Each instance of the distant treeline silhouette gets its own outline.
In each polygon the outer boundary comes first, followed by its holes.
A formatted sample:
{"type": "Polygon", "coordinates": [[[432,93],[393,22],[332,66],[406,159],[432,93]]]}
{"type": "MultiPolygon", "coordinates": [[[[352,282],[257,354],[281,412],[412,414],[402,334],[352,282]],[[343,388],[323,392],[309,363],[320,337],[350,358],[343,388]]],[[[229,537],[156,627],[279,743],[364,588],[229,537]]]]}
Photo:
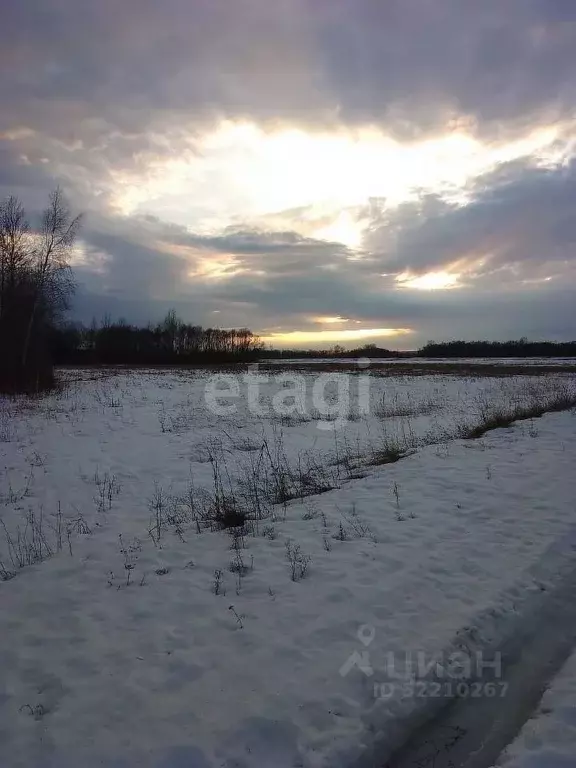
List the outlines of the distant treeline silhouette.
{"type": "Polygon", "coordinates": [[[564,342],[528,341],[525,337],[521,339],[501,342],[497,341],[471,341],[429,342],[417,352],[418,356],[429,358],[506,358],[515,357],[519,358],[538,357],[576,357],[576,341],[564,342]]]}
{"type": "Polygon", "coordinates": [[[227,329],[207,328],[185,323],[171,310],[160,324],[141,327],[129,324],[123,319],[113,322],[106,318],[100,323],[94,321],[89,328],[73,324],[54,330],[52,337],[52,352],[57,364],[114,364],[153,365],[207,363],[216,363],[254,360],[260,356],[263,342],[247,328],[227,329]]]}
{"type": "Polygon", "coordinates": [[[404,356],[405,353],[393,351],[384,348],[378,347],[374,344],[367,344],[361,347],[352,349],[346,349],[339,345],[324,350],[306,349],[263,349],[260,357],[268,359],[300,359],[315,358],[319,359],[330,358],[357,358],[361,357],[372,358],[394,358],[404,356]]]}
{"type": "Polygon", "coordinates": [[[576,357],[576,342],[532,342],[525,339],[504,342],[470,341],[430,342],[415,352],[395,351],[369,344],[349,350],[337,345],[323,350],[311,349],[282,349],[266,348],[260,338],[247,328],[229,329],[207,328],[185,323],[171,310],[159,324],[142,327],[132,325],[121,319],[113,323],[108,317],[87,327],[80,324],[70,324],[52,329],[49,347],[55,363],[78,365],[120,364],[133,365],[154,365],[250,362],[258,360],[360,358],[394,359],[417,356],[424,358],[485,358],[576,357]]]}

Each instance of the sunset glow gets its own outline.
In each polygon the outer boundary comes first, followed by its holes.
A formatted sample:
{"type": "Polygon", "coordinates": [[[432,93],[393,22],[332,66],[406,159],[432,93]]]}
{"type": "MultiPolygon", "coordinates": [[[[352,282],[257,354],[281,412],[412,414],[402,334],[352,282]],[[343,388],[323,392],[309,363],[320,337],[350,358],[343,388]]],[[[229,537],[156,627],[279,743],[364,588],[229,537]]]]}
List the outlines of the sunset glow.
{"type": "Polygon", "coordinates": [[[125,215],[155,210],[170,211],[170,218],[178,223],[208,231],[212,227],[229,225],[241,218],[247,222],[280,211],[286,211],[286,221],[296,231],[359,248],[365,223],[354,217],[352,210],[366,206],[369,199],[385,200],[387,206],[395,206],[413,198],[417,189],[456,191],[465,185],[468,180],[495,167],[500,163],[535,154],[546,157],[553,153],[559,127],[550,127],[533,131],[523,138],[501,143],[485,143],[461,131],[450,131],[422,141],[401,143],[373,127],[322,133],[285,128],[267,132],[254,123],[228,120],[199,138],[190,137],[176,158],[152,157],[143,163],[138,174],[115,171],[112,205],[125,215]],[[324,222],[311,232],[305,215],[298,211],[302,206],[322,206],[325,212],[324,222]]]}
{"type": "Polygon", "coordinates": [[[403,273],[396,278],[399,287],[430,291],[435,290],[443,290],[457,288],[458,284],[459,275],[441,271],[437,272],[431,272],[418,276],[410,276],[410,274],[403,273]]]}
{"type": "Polygon", "coordinates": [[[377,328],[375,329],[362,329],[331,331],[293,331],[282,333],[273,333],[262,337],[263,343],[285,348],[300,347],[308,345],[324,345],[328,346],[345,342],[349,342],[360,345],[364,342],[373,341],[378,338],[402,337],[411,333],[411,329],[395,328],[377,328]]]}

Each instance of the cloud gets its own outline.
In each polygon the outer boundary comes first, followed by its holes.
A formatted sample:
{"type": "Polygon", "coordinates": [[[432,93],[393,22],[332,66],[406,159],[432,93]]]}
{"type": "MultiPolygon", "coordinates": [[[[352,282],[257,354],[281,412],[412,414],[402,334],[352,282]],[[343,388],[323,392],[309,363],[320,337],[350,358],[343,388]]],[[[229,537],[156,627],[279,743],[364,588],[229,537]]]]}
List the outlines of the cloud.
{"type": "Polygon", "coordinates": [[[515,126],[565,113],[573,101],[574,87],[571,75],[573,71],[576,11],[566,3],[548,3],[544,0],[512,0],[504,4],[496,0],[477,3],[458,0],[393,0],[385,4],[375,0],[359,0],[353,4],[344,0],[323,3],[318,22],[326,64],[324,68],[334,96],[339,99],[344,118],[386,120],[411,133],[433,129],[450,117],[468,117],[480,129],[495,131],[510,120],[515,126]]]}
{"type": "Polygon", "coordinates": [[[284,0],[132,0],[79,3],[74,0],[9,0],[0,29],[0,100],[0,196],[16,192],[33,211],[41,207],[54,183],[63,183],[75,207],[88,212],[75,268],[81,286],[75,312],[84,318],[107,311],[139,320],[156,319],[172,305],[187,319],[224,325],[245,324],[264,331],[315,330],[314,317],[349,317],[342,329],[415,328],[413,339],[459,335],[486,336],[570,334],[571,291],[575,281],[576,145],[571,125],[576,101],[576,7],[567,0],[284,0]],[[457,275],[458,288],[433,292],[398,287],[397,278],[421,276],[434,271],[457,275]],[[540,127],[555,131],[558,145],[515,150],[513,163],[501,149],[526,140],[540,127]],[[417,152],[423,138],[445,142],[417,152]],[[368,204],[374,194],[385,198],[375,205],[368,204]]]}
{"type": "Polygon", "coordinates": [[[576,281],[576,221],[573,214],[576,201],[576,160],[565,166],[550,168],[535,166],[525,162],[510,163],[478,179],[471,193],[472,199],[466,204],[451,203],[435,195],[424,195],[419,200],[385,213],[374,221],[365,243],[367,249],[379,255],[384,271],[395,273],[406,271],[421,274],[441,268],[451,268],[475,281],[499,273],[493,285],[496,289],[507,279],[516,283],[552,276],[576,281]]]}
{"type": "Polygon", "coordinates": [[[404,134],[434,129],[451,117],[469,116],[481,123],[499,123],[561,113],[574,97],[575,10],[569,3],[544,0],[485,0],[481,3],[458,0],[282,0],[272,3],[261,0],[168,0],[160,5],[153,0],[125,0],[120,4],[109,0],[88,4],[65,0],[32,0],[26,4],[9,2],[0,39],[2,69],[11,73],[2,86],[4,121],[15,116],[60,138],[76,134],[69,121],[93,121],[82,128],[92,143],[112,126],[122,134],[139,132],[158,123],[162,114],[174,120],[174,110],[191,117],[248,116],[261,120],[285,120],[309,125],[335,121],[384,122],[404,134]]]}
{"type": "Polygon", "coordinates": [[[338,327],[345,331],[379,328],[412,328],[414,332],[408,341],[403,337],[396,343],[416,345],[431,338],[488,336],[499,339],[529,334],[559,338],[572,334],[573,295],[564,282],[539,286],[517,284],[515,290],[503,290],[500,279],[494,284],[479,281],[479,285],[449,292],[399,290],[392,275],[382,278],[383,262],[374,256],[363,261],[341,247],[283,233],[231,232],[215,237],[204,237],[150,218],[127,220],[113,233],[85,232],[87,248],[93,255],[105,253],[107,259],[85,264],[78,272],[81,278],[81,311],[84,322],[108,312],[140,322],[159,319],[172,305],[185,320],[225,326],[246,324],[265,334],[292,331],[318,331],[317,316],[346,317],[338,327]],[[224,253],[235,255],[242,269],[238,275],[208,276],[186,277],[196,269],[205,251],[215,259],[224,253]],[[166,252],[172,243],[183,249],[178,257],[166,252]]]}

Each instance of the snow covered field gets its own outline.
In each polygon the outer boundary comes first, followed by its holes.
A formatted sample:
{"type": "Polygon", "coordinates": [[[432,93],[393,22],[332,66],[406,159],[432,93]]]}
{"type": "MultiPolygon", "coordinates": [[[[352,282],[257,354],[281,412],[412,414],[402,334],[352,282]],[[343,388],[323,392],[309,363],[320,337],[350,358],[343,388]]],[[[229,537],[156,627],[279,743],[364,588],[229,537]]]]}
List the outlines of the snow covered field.
{"type": "Polygon", "coordinates": [[[553,545],[572,532],[576,496],[574,414],[568,411],[525,420],[475,440],[460,439],[475,426],[496,416],[564,399],[574,385],[570,375],[539,377],[380,376],[362,370],[344,374],[215,374],[209,371],[68,371],[62,392],[37,401],[5,400],[0,405],[0,759],[2,767],[130,766],[260,768],[378,766],[408,732],[417,713],[437,703],[431,693],[406,695],[406,684],[413,684],[412,658],[434,659],[461,648],[481,648],[488,635],[494,649],[543,582],[533,568],[544,561],[553,581],[556,562],[553,545]]]}

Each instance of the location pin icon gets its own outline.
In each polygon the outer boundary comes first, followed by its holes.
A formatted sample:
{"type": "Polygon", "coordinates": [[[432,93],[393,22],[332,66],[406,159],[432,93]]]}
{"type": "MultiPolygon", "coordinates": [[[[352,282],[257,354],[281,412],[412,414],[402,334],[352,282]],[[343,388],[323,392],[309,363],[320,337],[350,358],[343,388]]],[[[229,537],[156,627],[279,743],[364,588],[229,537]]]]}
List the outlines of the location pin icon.
{"type": "Polygon", "coordinates": [[[371,625],[366,624],[359,627],[357,634],[359,641],[366,647],[370,645],[374,639],[376,634],[375,628],[371,625]]]}

